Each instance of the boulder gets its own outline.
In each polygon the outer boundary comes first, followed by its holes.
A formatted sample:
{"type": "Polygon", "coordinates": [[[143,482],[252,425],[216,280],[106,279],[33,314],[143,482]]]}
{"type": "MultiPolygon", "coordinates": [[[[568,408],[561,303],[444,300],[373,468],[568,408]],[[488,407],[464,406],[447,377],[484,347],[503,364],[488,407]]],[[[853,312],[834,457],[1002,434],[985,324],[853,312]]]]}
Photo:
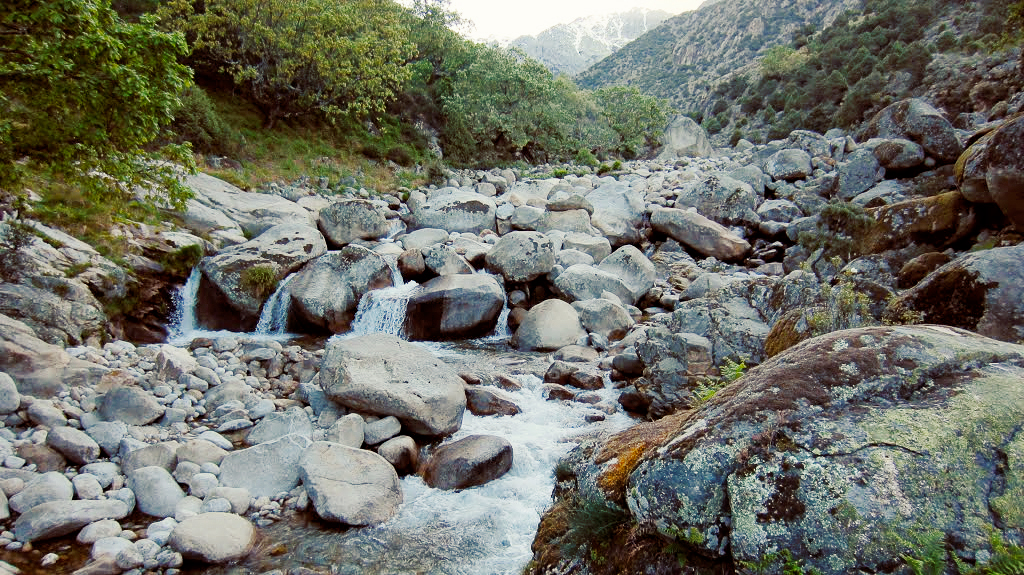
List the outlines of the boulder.
{"type": "Polygon", "coordinates": [[[14,379],[18,393],[40,397],[50,397],[75,385],[94,387],[109,370],[99,365],[72,357],[60,347],[42,341],[29,326],[22,322],[0,314],[0,369],[14,379]]]}
{"type": "Polygon", "coordinates": [[[588,335],[583,328],[576,310],[568,303],[555,299],[548,299],[530,309],[512,338],[511,345],[522,351],[551,351],[574,344],[588,335]]]}
{"type": "Polygon", "coordinates": [[[223,302],[254,325],[263,303],[272,293],[261,286],[252,286],[249,274],[253,268],[266,268],[272,273],[277,283],[309,261],[326,253],[327,247],[323,235],[316,229],[305,225],[291,224],[274,226],[248,242],[227,248],[215,255],[203,259],[199,265],[205,280],[200,289],[198,316],[218,329],[217,318],[225,314],[225,310],[214,307],[223,302]]]}
{"type": "Polygon", "coordinates": [[[186,558],[216,564],[228,563],[242,558],[249,554],[257,538],[257,531],[249,520],[232,513],[212,512],[189,517],[174,527],[168,539],[169,546],[186,558]]]}
{"type": "Polygon", "coordinates": [[[103,397],[98,410],[100,417],[107,421],[115,422],[119,421],[129,425],[146,425],[158,419],[165,412],[165,407],[157,402],[155,397],[151,394],[138,387],[117,387],[106,393],[103,397]]]}
{"type": "Polygon", "coordinates": [[[865,143],[864,147],[872,151],[882,167],[888,170],[903,170],[920,166],[925,160],[924,149],[917,143],[901,138],[875,138],[865,143]]]}
{"type": "Polygon", "coordinates": [[[952,260],[951,256],[944,252],[928,252],[912,259],[902,266],[898,273],[897,288],[904,289],[912,288],[934,271],[952,260]]]}
{"type": "Polygon", "coordinates": [[[395,470],[398,474],[403,475],[414,472],[418,466],[419,460],[419,451],[414,439],[405,435],[401,435],[390,439],[378,446],[377,453],[389,463],[395,470]]]}
{"type": "Polygon", "coordinates": [[[789,550],[805,569],[814,568],[827,575],[861,572],[887,572],[907,541],[917,540],[923,527],[939,531],[940,540],[959,540],[971,560],[975,550],[987,548],[991,531],[1020,529],[1020,466],[1000,464],[1005,453],[1018,453],[1020,417],[1024,416],[1024,388],[1019,383],[1024,371],[1024,347],[997,341],[962,330],[938,326],[870,327],[836,332],[805,341],[756,368],[712,398],[703,408],[676,418],[666,439],[652,446],[628,479],[624,495],[633,521],[653,526],[666,537],[687,533],[688,546],[704,556],[754,562],[779,549],[789,550]]]}
{"type": "Polygon", "coordinates": [[[722,225],[755,224],[759,223],[759,219],[755,212],[759,198],[750,185],[725,175],[718,174],[707,176],[696,183],[684,189],[677,198],[675,205],[678,209],[695,208],[698,213],[722,225]]]}
{"type": "Polygon", "coordinates": [[[145,514],[161,518],[174,517],[176,505],[186,496],[183,491],[170,473],[162,467],[154,466],[148,466],[131,471],[128,475],[127,486],[135,493],[137,508],[145,514]]]}
{"type": "Polygon", "coordinates": [[[931,245],[941,250],[967,237],[975,227],[976,217],[973,208],[957,190],[934,196],[912,199],[886,206],[866,210],[877,221],[863,241],[863,253],[878,253],[889,250],[902,248],[912,245],[931,245]]]}
{"type": "Polygon", "coordinates": [[[622,339],[628,332],[635,322],[628,312],[620,304],[602,298],[576,301],[571,304],[578,314],[584,328],[589,333],[597,333],[612,341],[622,339]]]}
{"type": "Polygon", "coordinates": [[[96,461],[100,455],[100,446],[91,437],[81,430],[65,426],[52,428],[47,434],[47,445],[59,452],[68,460],[78,465],[84,465],[96,461]]]}
{"type": "Polygon", "coordinates": [[[635,346],[637,356],[644,366],[644,378],[636,380],[635,387],[648,408],[648,415],[653,418],[660,418],[679,410],[691,408],[698,403],[693,391],[707,378],[712,364],[712,343],[705,337],[691,333],[673,333],[661,325],[646,329],[637,340],[635,346]]]}
{"type": "Polygon", "coordinates": [[[458,373],[423,348],[387,334],[374,334],[343,340],[332,340],[328,342],[320,373],[320,383],[330,399],[353,410],[380,415],[395,415],[411,433],[435,436],[452,434],[459,429],[465,407],[465,396],[458,373]]]}
{"type": "Polygon", "coordinates": [[[600,298],[606,292],[613,294],[621,300],[631,304],[635,301],[632,290],[626,285],[625,281],[613,272],[604,270],[594,266],[578,264],[570,267],[557,276],[554,283],[557,290],[566,297],[574,301],[586,300],[600,298]]]}
{"type": "MultiPolygon", "coordinates": [[[[315,221],[309,211],[294,202],[277,195],[244,191],[228,183],[209,175],[201,173],[185,176],[185,184],[194,194],[194,201],[205,207],[220,213],[226,216],[229,221],[236,222],[246,233],[256,236],[274,225],[287,224],[296,224],[315,228],[315,221]]],[[[232,227],[218,217],[216,223],[218,229],[233,231],[238,227],[232,227]]],[[[209,231],[191,228],[200,235],[209,231]]]]}
{"type": "Polygon", "coordinates": [[[788,223],[804,216],[803,212],[797,205],[790,201],[786,200],[777,199],[764,201],[757,209],[757,214],[763,221],[767,221],[788,223]]]}
{"type": "Polygon", "coordinates": [[[349,329],[362,296],[370,290],[393,286],[391,269],[383,257],[361,246],[350,245],[339,251],[329,252],[311,262],[295,275],[288,286],[294,308],[304,320],[335,333],[342,333],[349,329]]]}
{"type": "MultiPolygon", "coordinates": [[[[466,232],[479,233],[484,230],[496,230],[496,205],[494,199],[472,192],[449,187],[433,191],[427,196],[419,192],[412,192],[407,204],[411,212],[408,220],[409,228],[413,230],[425,228],[436,228],[451,232],[466,232]]],[[[407,250],[411,246],[406,245],[407,250]]]]}
{"type": "Polygon", "coordinates": [[[554,264],[554,251],[551,240],[540,232],[518,231],[505,234],[486,255],[487,269],[493,273],[501,274],[507,282],[525,282],[533,280],[550,272],[554,264]]]}
{"type": "Polygon", "coordinates": [[[654,285],[657,274],[655,267],[641,251],[632,245],[621,247],[609,256],[605,258],[597,265],[597,269],[614,275],[619,278],[629,291],[629,297],[622,300],[627,303],[634,304],[642,298],[654,285]]]}
{"type": "Polygon", "coordinates": [[[380,203],[361,199],[346,199],[331,204],[327,207],[320,210],[317,222],[320,230],[328,242],[334,246],[344,246],[356,240],[375,240],[387,235],[390,225],[386,218],[387,206],[380,203]]]}
{"type": "Polygon", "coordinates": [[[114,499],[105,500],[76,500],[52,501],[35,506],[21,515],[14,523],[13,530],[15,536],[19,541],[30,542],[64,536],[75,532],[91,523],[107,519],[119,520],[127,516],[131,510],[124,502],[114,499]]]}
{"type": "Polygon", "coordinates": [[[998,340],[1016,342],[1024,338],[1024,269],[1020,264],[1024,255],[1024,243],[1015,246],[998,248],[965,254],[938,268],[909,290],[903,293],[891,303],[886,311],[886,317],[897,321],[909,314],[920,314],[920,319],[929,323],[938,323],[970,330],[998,340]]]}
{"type": "Polygon", "coordinates": [[[11,510],[22,514],[37,506],[47,502],[68,501],[73,498],[73,485],[62,473],[51,471],[42,474],[29,481],[22,490],[11,496],[8,502],[11,510]]]}
{"type": "Polygon", "coordinates": [[[432,487],[440,489],[463,489],[489,482],[503,475],[511,468],[513,461],[512,445],[504,438],[484,435],[473,435],[442,446],[435,451],[424,465],[422,473],[425,482],[432,487]]]}
{"type": "Polygon", "coordinates": [[[651,216],[651,225],[657,231],[663,233],[704,255],[726,261],[742,260],[750,251],[751,247],[747,241],[733,233],[723,226],[693,211],[668,208],[656,208],[651,216]]]}
{"type": "Polygon", "coordinates": [[[498,389],[479,386],[466,386],[465,391],[467,399],[467,407],[471,413],[478,416],[501,415],[515,415],[522,412],[519,406],[505,393],[498,389]]]}
{"type": "Polygon", "coordinates": [[[313,424],[305,410],[294,407],[285,411],[271,413],[265,417],[249,431],[245,439],[246,443],[251,446],[272,441],[293,433],[309,438],[313,435],[313,424]]]}
{"type": "Polygon", "coordinates": [[[468,260],[458,253],[453,246],[446,245],[434,245],[421,249],[426,269],[438,276],[460,274],[473,274],[475,270],[468,260]]]}
{"type": "Polygon", "coordinates": [[[74,290],[67,289],[72,284],[61,284],[65,296],[59,296],[51,291],[38,287],[8,283],[0,283],[0,313],[24,322],[30,326],[40,338],[52,344],[63,346],[84,344],[88,340],[102,336],[105,331],[107,319],[102,310],[102,306],[83,285],[78,284],[80,294],[77,298],[74,290]]]}
{"type": "Polygon", "coordinates": [[[562,244],[562,250],[577,250],[593,257],[595,264],[598,264],[611,253],[611,245],[607,238],[599,236],[588,235],[571,232],[566,234],[562,244]]]}
{"type": "Polygon", "coordinates": [[[765,173],[775,180],[795,181],[805,178],[812,173],[811,156],[806,151],[798,149],[783,149],[771,156],[765,165],[765,173]]]}
{"type": "Polygon", "coordinates": [[[505,302],[504,291],[493,276],[481,274],[440,276],[425,283],[414,292],[407,305],[405,324],[405,331],[410,340],[434,340],[465,339],[484,336],[493,331],[505,302]]]}
{"type": "Polygon", "coordinates": [[[643,236],[644,219],[646,214],[644,198],[641,192],[619,182],[610,182],[602,185],[587,194],[586,198],[594,208],[590,223],[605,236],[613,247],[629,244],[639,243],[643,236]]]}
{"type": "Polygon", "coordinates": [[[1024,154],[1020,148],[1020,142],[1024,135],[1024,115],[1019,115],[980,139],[964,152],[956,163],[957,184],[966,198],[973,202],[995,202],[1019,231],[1024,229],[1024,181],[1024,154]]]}
{"type": "Polygon", "coordinates": [[[676,115],[669,123],[660,139],[663,143],[663,147],[658,156],[658,161],[665,161],[683,157],[709,157],[715,152],[706,132],[699,124],[689,117],[684,115],[676,115]]]}
{"type": "Polygon", "coordinates": [[[405,250],[411,250],[420,251],[425,248],[433,245],[446,242],[449,238],[449,232],[443,229],[429,228],[415,230],[401,236],[400,239],[405,250]]]}
{"type": "Polygon", "coordinates": [[[870,189],[883,179],[884,171],[875,155],[869,149],[859,149],[849,156],[847,160],[839,166],[837,184],[837,197],[845,201],[849,201],[860,194],[870,189]]]}
{"type": "Polygon", "coordinates": [[[238,487],[247,489],[253,497],[273,497],[282,492],[292,490],[299,482],[299,472],[297,464],[303,453],[311,442],[308,437],[296,434],[290,434],[275,440],[241,450],[231,452],[225,456],[220,465],[220,484],[227,487],[238,487]]]}
{"type": "Polygon", "coordinates": [[[920,99],[907,99],[890,105],[879,112],[869,121],[864,131],[865,138],[903,138],[920,144],[927,154],[942,162],[951,163],[957,160],[963,149],[954,127],[939,111],[920,99]]]}
{"type": "Polygon", "coordinates": [[[315,442],[307,449],[299,462],[302,482],[318,515],[324,520],[351,525],[375,525],[385,522],[396,513],[403,500],[397,473],[392,465],[381,456],[371,452],[328,442],[315,442]]]}

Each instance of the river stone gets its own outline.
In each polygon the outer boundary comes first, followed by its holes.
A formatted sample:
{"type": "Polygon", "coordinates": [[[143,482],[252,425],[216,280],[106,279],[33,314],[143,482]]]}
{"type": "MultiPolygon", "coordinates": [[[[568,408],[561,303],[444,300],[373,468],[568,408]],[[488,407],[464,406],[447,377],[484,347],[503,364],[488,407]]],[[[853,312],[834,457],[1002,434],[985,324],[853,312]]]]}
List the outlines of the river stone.
{"type": "Polygon", "coordinates": [[[879,112],[868,122],[863,134],[866,139],[877,137],[884,138],[904,138],[920,144],[929,155],[942,162],[951,163],[957,160],[963,149],[955,130],[949,121],[937,110],[920,99],[907,99],[890,105],[879,112]]]}
{"type": "Polygon", "coordinates": [[[680,209],[695,207],[698,213],[713,221],[723,225],[746,224],[758,224],[759,219],[755,212],[759,198],[750,185],[721,174],[707,176],[695,184],[684,189],[677,198],[675,206],[680,209]]]}
{"type": "Polygon", "coordinates": [[[557,290],[566,297],[574,301],[588,300],[599,298],[606,293],[611,293],[621,301],[625,301],[631,304],[635,301],[633,295],[634,291],[626,282],[613,271],[609,271],[593,266],[578,264],[570,267],[558,275],[554,282],[557,290]]]}
{"type": "Polygon", "coordinates": [[[364,429],[364,442],[368,445],[377,445],[401,433],[402,427],[400,421],[393,416],[387,416],[365,424],[364,429]]]}
{"type": "Polygon", "coordinates": [[[47,445],[64,455],[69,461],[79,465],[84,465],[97,460],[100,455],[100,446],[83,431],[70,427],[64,426],[51,429],[47,435],[47,445]]]}
{"type": "Polygon", "coordinates": [[[382,444],[377,449],[377,453],[389,463],[390,463],[399,475],[403,475],[415,472],[418,465],[419,452],[415,440],[407,435],[402,435],[390,439],[382,444]]]}
{"type": "Polygon", "coordinates": [[[112,456],[117,454],[119,449],[121,440],[127,435],[127,425],[122,421],[106,422],[101,421],[90,426],[86,429],[86,433],[95,441],[108,456],[112,456]]]}
{"type": "Polygon", "coordinates": [[[802,342],[747,373],[701,408],[672,421],[674,431],[630,473],[625,494],[632,520],[651,525],[666,536],[685,531],[695,551],[714,558],[728,554],[731,561],[756,561],[776,549],[790,549],[803,566],[830,575],[880,571],[905,549],[902,542],[919,536],[923,525],[940,531],[943,539],[961,541],[966,550],[986,549],[992,531],[1020,529],[1024,522],[1020,506],[1021,467],[998,463],[1020,443],[1019,429],[1024,413],[1024,347],[994,340],[959,329],[940,326],[869,327],[835,332],[802,342]]]}
{"type": "Polygon", "coordinates": [[[177,457],[176,453],[178,446],[176,442],[169,441],[144,446],[121,454],[121,472],[127,475],[139,468],[153,466],[160,467],[168,471],[174,470],[177,462],[177,457]]]}
{"type": "Polygon", "coordinates": [[[893,301],[886,310],[886,317],[892,319],[904,317],[911,312],[920,313],[924,322],[945,324],[970,330],[1003,341],[1017,342],[1024,339],[1024,269],[1020,264],[1024,255],[1024,243],[1015,246],[998,248],[965,254],[940,267],[893,301]]]}
{"type": "Polygon", "coordinates": [[[0,370],[6,373],[15,381],[18,393],[40,397],[50,397],[75,385],[93,388],[110,369],[71,356],[62,348],[42,341],[28,325],[0,313],[0,370]]]}
{"type": "Polygon", "coordinates": [[[492,272],[500,274],[509,282],[525,282],[533,280],[550,272],[554,264],[554,252],[551,240],[542,233],[526,231],[516,231],[504,235],[486,255],[487,269],[492,272]]]}
{"type": "Polygon", "coordinates": [[[714,155],[714,149],[705,130],[690,117],[680,114],[673,118],[660,139],[663,143],[663,147],[658,156],[658,161],[666,161],[681,157],[706,157],[714,155]]]}
{"type": "Polygon", "coordinates": [[[200,465],[207,463],[213,463],[219,465],[228,452],[224,449],[204,439],[194,439],[181,444],[176,451],[176,458],[178,462],[191,462],[200,465]]]}
{"type": "Polygon", "coordinates": [[[186,519],[175,526],[168,540],[168,545],[187,558],[215,564],[228,563],[245,557],[254,545],[257,535],[256,529],[249,520],[234,514],[212,512],[194,516],[186,519]]]}
{"type": "Polygon", "coordinates": [[[642,193],[620,182],[610,182],[604,184],[587,194],[586,199],[594,206],[594,212],[591,217],[591,224],[605,236],[613,247],[629,244],[639,243],[643,237],[642,231],[646,214],[645,204],[642,193]]]}
{"type": "Polygon", "coordinates": [[[162,467],[150,466],[140,468],[128,473],[127,485],[135,494],[137,508],[145,514],[160,518],[171,517],[175,516],[175,507],[185,494],[170,473],[162,467]]]}
{"type": "Polygon", "coordinates": [[[16,411],[19,407],[21,402],[21,398],[14,380],[6,373],[0,372],[0,415],[5,415],[16,411]]]}
{"type": "Polygon", "coordinates": [[[775,180],[793,181],[806,178],[812,171],[811,156],[806,151],[798,149],[785,149],[777,152],[770,157],[765,165],[764,172],[775,180]]]}
{"type": "Polygon", "coordinates": [[[495,278],[484,274],[442,276],[429,280],[417,289],[408,302],[405,323],[405,331],[410,340],[433,340],[466,339],[484,336],[493,331],[505,302],[504,291],[495,278]]]}
{"type": "Polygon", "coordinates": [[[449,234],[446,230],[434,228],[424,228],[411,231],[400,238],[405,250],[413,250],[418,251],[435,244],[446,242],[449,238],[449,234]]]}
{"type": "Polygon", "coordinates": [[[472,435],[457,441],[443,445],[434,452],[425,464],[422,473],[425,482],[432,487],[440,489],[462,489],[484,484],[502,476],[511,468],[513,461],[512,445],[505,438],[483,435],[472,435]]]}
{"type": "Polygon", "coordinates": [[[478,416],[499,415],[515,415],[522,412],[510,396],[501,390],[478,386],[467,386],[465,390],[467,401],[467,406],[471,413],[478,416]]]}
{"type": "Polygon", "coordinates": [[[597,269],[614,275],[620,279],[629,291],[629,298],[622,301],[633,305],[642,298],[654,285],[657,274],[655,267],[642,252],[632,245],[621,247],[609,256],[605,258],[597,265],[597,269]]]}
{"type": "Polygon", "coordinates": [[[77,542],[83,544],[92,544],[101,539],[117,537],[121,533],[122,529],[121,525],[115,519],[103,519],[86,525],[79,533],[76,538],[77,542]]]}
{"type": "Polygon", "coordinates": [[[562,245],[562,250],[577,250],[591,256],[594,260],[593,264],[598,264],[611,253],[611,245],[607,238],[604,237],[570,232],[565,235],[562,245]]]}
{"type": "Polygon", "coordinates": [[[393,286],[392,274],[387,262],[383,257],[362,246],[350,245],[339,251],[329,252],[306,265],[293,279],[288,286],[295,309],[304,320],[335,333],[341,333],[348,330],[355,315],[359,301],[369,290],[393,286]]]}
{"type": "Polygon", "coordinates": [[[274,412],[263,418],[247,435],[245,441],[250,446],[273,441],[293,433],[309,438],[313,435],[313,425],[306,411],[298,407],[294,407],[282,412],[274,412]]]}
{"type": "Polygon", "coordinates": [[[447,245],[439,244],[423,248],[422,253],[426,269],[435,275],[441,276],[459,274],[473,274],[475,270],[471,264],[451,246],[447,245]]]}
{"type": "Polygon", "coordinates": [[[21,515],[14,523],[13,529],[15,536],[19,541],[30,542],[58,537],[72,533],[93,522],[108,519],[120,520],[130,513],[130,507],[120,500],[109,499],[107,500],[82,500],[52,501],[35,506],[21,515]]]}
{"type": "Polygon", "coordinates": [[[402,493],[397,473],[390,463],[380,456],[371,452],[327,442],[315,442],[307,449],[299,462],[302,481],[318,515],[324,520],[351,525],[377,525],[394,516],[403,500],[402,493]]]}
{"type": "MultiPolygon", "coordinates": [[[[411,213],[408,222],[410,229],[433,228],[442,229],[448,232],[466,232],[479,233],[484,230],[496,230],[496,205],[494,199],[469,191],[448,187],[433,191],[427,196],[420,192],[413,192],[407,203],[411,213]]],[[[407,250],[411,246],[406,245],[407,250]]]]}
{"type": "Polygon", "coordinates": [[[299,483],[299,474],[296,464],[311,440],[307,437],[297,434],[290,434],[275,440],[237,451],[232,452],[225,456],[220,465],[220,484],[227,487],[238,487],[247,489],[253,497],[273,497],[284,491],[289,491],[299,483]]]}
{"type": "Polygon", "coordinates": [[[162,345],[159,352],[156,357],[157,375],[158,380],[164,382],[176,382],[183,374],[191,374],[198,366],[197,359],[187,350],[169,345],[162,345]]]}
{"type": "Polygon", "coordinates": [[[208,498],[220,498],[228,501],[231,506],[231,512],[237,514],[244,514],[248,509],[252,500],[252,496],[247,489],[242,488],[228,487],[219,485],[212,488],[209,493],[208,498]]]}
{"type": "Polygon", "coordinates": [[[332,203],[327,207],[320,210],[317,223],[320,230],[330,243],[337,246],[344,246],[356,240],[376,240],[388,234],[389,224],[386,219],[386,207],[372,201],[359,199],[347,199],[332,203]]]}
{"type": "Polygon", "coordinates": [[[593,266],[595,263],[594,258],[589,254],[573,249],[563,249],[555,254],[555,264],[565,269],[575,265],[582,265],[593,266]]]}
{"type": "Polygon", "coordinates": [[[74,491],[72,483],[61,472],[51,471],[42,474],[28,482],[22,490],[9,498],[9,505],[12,510],[18,513],[25,513],[34,507],[49,502],[72,500],[74,491]]]}
{"type": "Polygon", "coordinates": [[[130,425],[144,426],[155,421],[165,412],[165,407],[159,404],[151,394],[138,387],[118,387],[108,392],[104,395],[99,407],[99,415],[106,421],[118,421],[130,425]]]}
{"type": "Polygon", "coordinates": [[[752,248],[747,241],[733,233],[723,226],[693,211],[670,208],[656,208],[651,216],[651,225],[657,231],[663,233],[704,255],[726,261],[734,261],[744,258],[752,248]]]}
{"type": "Polygon", "coordinates": [[[336,420],[326,432],[325,439],[330,442],[336,443],[355,448],[360,448],[364,442],[365,426],[365,420],[358,414],[348,414],[336,420]]]}
{"type": "Polygon", "coordinates": [[[571,304],[578,313],[583,326],[588,333],[597,333],[611,340],[618,340],[624,337],[635,322],[626,310],[620,305],[606,299],[599,298],[574,302],[571,304]]]}
{"type": "Polygon", "coordinates": [[[320,373],[320,381],[329,399],[358,412],[397,416],[407,430],[413,433],[434,436],[451,434],[459,429],[465,407],[465,396],[457,372],[421,347],[389,334],[373,334],[344,340],[332,340],[328,342],[320,373]]]}
{"type": "Polygon", "coordinates": [[[587,336],[576,311],[569,303],[555,299],[548,299],[530,309],[512,338],[511,345],[521,351],[552,351],[573,344],[587,336]]]}
{"type": "Polygon", "coordinates": [[[198,316],[209,322],[218,322],[218,314],[226,314],[224,309],[211,309],[215,301],[223,302],[254,325],[263,303],[271,293],[258,293],[242,285],[243,276],[247,271],[257,267],[264,267],[272,271],[278,283],[307,262],[324,254],[327,250],[326,242],[318,230],[304,225],[286,224],[273,227],[246,243],[224,249],[216,255],[204,258],[199,265],[206,281],[200,286],[198,316]]]}

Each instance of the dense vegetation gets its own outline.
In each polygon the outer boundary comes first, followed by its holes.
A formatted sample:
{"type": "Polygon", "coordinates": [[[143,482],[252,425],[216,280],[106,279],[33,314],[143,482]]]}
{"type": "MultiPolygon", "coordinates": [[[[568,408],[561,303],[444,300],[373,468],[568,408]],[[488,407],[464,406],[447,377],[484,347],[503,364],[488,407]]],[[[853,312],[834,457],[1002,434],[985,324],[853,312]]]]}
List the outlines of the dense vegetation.
{"type": "MultiPolygon", "coordinates": [[[[971,52],[996,50],[1020,41],[1022,2],[1009,3],[1004,0],[985,0],[964,3],[953,0],[866,0],[862,11],[843,13],[832,25],[817,33],[812,26],[806,26],[794,33],[792,43],[771,47],[762,57],[759,76],[735,75],[718,85],[704,113],[694,114],[712,134],[721,130],[730,122],[730,107],[738,103],[742,123],[762,123],[768,127],[766,139],[779,139],[798,127],[823,132],[833,127],[853,128],[876,111],[894,101],[917,94],[926,75],[926,69],[937,52],[971,52]]],[[[948,112],[966,111],[967,97],[948,112]]],[[[737,139],[743,134],[736,132],[733,139],[737,139]]]]}

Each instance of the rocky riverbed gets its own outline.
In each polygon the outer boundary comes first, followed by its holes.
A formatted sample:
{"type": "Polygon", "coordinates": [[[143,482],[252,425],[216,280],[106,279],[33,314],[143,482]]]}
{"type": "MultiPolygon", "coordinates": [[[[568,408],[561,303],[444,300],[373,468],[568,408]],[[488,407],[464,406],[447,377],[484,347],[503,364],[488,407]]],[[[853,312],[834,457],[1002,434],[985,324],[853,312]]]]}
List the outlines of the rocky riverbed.
{"type": "Polygon", "coordinates": [[[636,162],[611,175],[577,167],[559,177],[502,170],[451,172],[446,186],[374,195],[365,190],[330,190],[313,180],[252,194],[206,175],[188,176],[194,195],[176,228],[121,227],[137,250],[127,260],[131,274],[78,240],[37,224],[15,281],[0,284],[0,504],[9,568],[136,574],[238,564],[247,571],[498,573],[675,572],[681,563],[728,571],[786,550],[802,564],[829,573],[900,571],[918,532],[935,530],[961,560],[979,563],[991,556],[990,532],[1022,544],[1020,427],[1024,419],[1024,272],[1020,230],[1020,159],[1008,147],[1024,126],[1018,115],[971,132],[958,130],[922,101],[905,101],[881,112],[865,134],[793,132],[788,139],[757,146],[747,143],[703,157],[636,162]],[[199,257],[186,288],[176,290],[171,262],[189,252],[199,257]],[[130,294],[138,305],[108,324],[110,304],[130,294]],[[595,508],[611,527],[597,530],[584,519],[595,508]],[[177,314],[166,304],[179,291],[177,314]]]}

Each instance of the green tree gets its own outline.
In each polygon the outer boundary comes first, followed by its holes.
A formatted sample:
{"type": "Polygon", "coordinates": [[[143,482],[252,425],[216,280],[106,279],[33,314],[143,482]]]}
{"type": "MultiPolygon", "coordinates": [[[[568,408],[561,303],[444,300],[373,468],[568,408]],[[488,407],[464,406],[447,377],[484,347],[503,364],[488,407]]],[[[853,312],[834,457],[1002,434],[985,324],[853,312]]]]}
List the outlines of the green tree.
{"type": "Polygon", "coordinates": [[[26,170],[40,170],[83,189],[87,196],[115,207],[126,205],[140,186],[158,189],[157,199],[182,207],[189,193],[179,182],[177,168],[159,160],[170,159],[194,170],[194,162],[187,146],[169,145],[155,151],[149,146],[171,120],[178,103],[178,93],[191,83],[191,71],[177,60],[188,51],[183,36],[157,31],[155,17],[143,16],[138,24],[124,22],[111,8],[108,0],[6,0],[0,7],[0,187],[16,191],[26,170]]]}
{"type": "Polygon", "coordinates": [[[643,94],[635,87],[613,86],[597,90],[594,94],[611,128],[618,136],[618,143],[613,150],[626,156],[635,156],[642,148],[656,145],[666,126],[671,108],[667,101],[659,98],[643,94]]]}
{"type": "Polygon", "coordinates": [[[390,0],[222,0],[171,0],[160,12],[172,17],[171,26],[186,33],[193,44],[197,60],[212,65],[229,75],[262,110],[268,128],[281,119],[319,113],[332,121],[345,114],[358,118],[383,112],[411,74],[406,64],[413,54],[404,9],[390,0]]]}

